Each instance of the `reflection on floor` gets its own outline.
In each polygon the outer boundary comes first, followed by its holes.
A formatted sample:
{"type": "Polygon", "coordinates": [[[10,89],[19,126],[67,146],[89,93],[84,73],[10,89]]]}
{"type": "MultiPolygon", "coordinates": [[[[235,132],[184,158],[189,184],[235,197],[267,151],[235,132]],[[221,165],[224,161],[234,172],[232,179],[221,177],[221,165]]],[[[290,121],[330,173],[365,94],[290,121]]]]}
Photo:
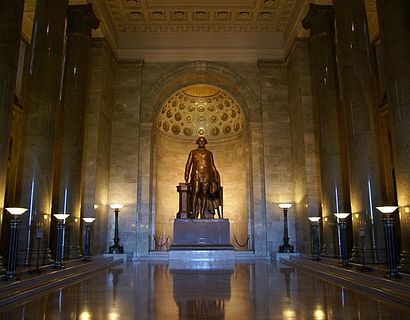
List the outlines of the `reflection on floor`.
{"type": "Polygon", "coordinates": [[[196,270],[169,269],[168,264],[151,262],[128,262],[81,282],[48,294],[22,305],[12,307],[0,313],[0,319],[119,319],[298,319],[410,319],[410,313],[406,310],[392,307],[385,303],[323,281],[307,274],[274,262],[257,261],[235,264],[234,269],[206,271],[196,270]]]}

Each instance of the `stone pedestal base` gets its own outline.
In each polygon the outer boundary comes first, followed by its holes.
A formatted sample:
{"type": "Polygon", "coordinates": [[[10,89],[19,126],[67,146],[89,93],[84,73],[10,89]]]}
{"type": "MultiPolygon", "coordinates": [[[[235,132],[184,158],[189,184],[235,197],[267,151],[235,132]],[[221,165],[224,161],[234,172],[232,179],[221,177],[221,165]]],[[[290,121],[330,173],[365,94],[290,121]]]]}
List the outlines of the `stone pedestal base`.
{"type": "Polygon", "coordinates": [[[196,249],[201,250],[226,250],[234,247],[230,243],[230,228],[228,219],[175,219],[174,224],[174,231],[173,244],[170,249],[171,250],[185,249],[194,250],[196,249]]]}
{"type": "Polygon", "coordinates": [[[234,266],[234,249],[230,242],[230,228],[228,219],[176,219],[174,222],[174,239],[169,251],[170,269],[176,270],[191,269],[189,270],[202,269],[209,269],[218,270],[216,269],[231,270],[234,266]]]}
{"type": "Polygon", "coordinates": [[[124,254],[110,253],[112,254],[108,253],[103,254],[103,257],[106,258],[110,258],[112,257],[114,261],[116,260],[120,260],[127,261],[127,254],[122,253],[124,254]]]}
{"type": "Polygon", "coordinates": [[[282,259],[286,259],[288,260],[292,257],[298,257],[301,255],[298,253],[281,253],[277,252],[275,255],[274,259],[277,261],[280,261],[282,259]]]}

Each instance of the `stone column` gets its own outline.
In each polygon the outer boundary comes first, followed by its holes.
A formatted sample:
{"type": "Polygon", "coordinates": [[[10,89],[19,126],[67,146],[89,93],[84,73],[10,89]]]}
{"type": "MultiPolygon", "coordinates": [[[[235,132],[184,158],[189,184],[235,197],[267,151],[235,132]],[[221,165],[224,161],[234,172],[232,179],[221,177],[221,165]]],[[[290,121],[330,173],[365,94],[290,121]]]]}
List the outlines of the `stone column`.
{"type": "Polygon", "coordinates": [[[56,113],[60,100],[60,91],[62,74],[63,58],[65,15],[68,0],[37,0],[36,5],[32,37],[27,91],[25,103],[25,120],[23,132],[22,156],[20,166],[21,175],[18,198],[20,206],[28,208],[28,213],[23,215],[20,236],[18,259],[18,263],[22,263],[36,265],[38,261],[46,262],[48,253],[48,246],[49,228],[51,217],[54,137],[56,113]]]}
{"type": "Polygon", "coordinates": [[[377,8],[381,40],[382,56],[382,62],[384,65],[385,76],[391,124],[397,194],[400,215],[401,239],[402,252],[401,259],[401,270],[410,273],[410,165],[410,77],[410,2],[407,0],[377,0],[377,8]]]}
{"type": "Polygon", "coordinates": [[[334,213],[341,212],[350,212],[350,207],[348,195],[348,175],[346,149],[344,137],[345,131],[345,124],[339,92],[336,59],[334,20],[334,6],[330,6],[310,4],[309,12],[302,22],[304,28],[310,29],[310,41],[312,84],[314,99],[314,104],[317,110],[317,117],[319,122],[320,156],[320,169],[321,173],[323,240],[322,255],[336,258],[338,250],[337,223],[334,213]]]}
{"type": "Polygon", "coordinates": [[[341,91],[346,114],[349,163],[350,193],[353,228],[353,260],[360,259],[361,248],[359,233],[360,228],[364,227],[365,232],[364,245],[365,258],[367,263],[376,263],[384,261],[385,251],[384,236],[382,222],[382,216],[375,207],[383,203],[385,199],[381,186],[382,180],[381,160],[378,151],[376,125],[375,127],[376,98],[374,72],[372,62],[364,0],[335,0],[337,39],[337,51],[339,71],[341,75],[341,91]]]}
{"type": "Polygon", "coordinates": [[[64,73],[64,84],[60,128],[60,135],[57,159],[57,169],[53,205],[53,213],[61,213],[70,214],[66,221],[65,256],[69,258],[78,258],[81,254],[79,238],[81,207],[81,189],[83,143],[84,137],[84,112],[86,103],[90,48],[91,42],[91,30],[98,27],[99,22],[92,10],[92,4],[84,5],[69,5],[67,12],[67,22],[66,53],[64,73]]]}
{"type": "MultiPolygon", "coordinates": [[[[17,69],[22,19],[24,6],[24,0],[16,0],[12,1],[3,1],[0,5],[0,240],[1,238],[1,233],[5,200],[5,195],[7,175],[7,168],[9,152],[10,136],[11,120],[13,101],[15,90],[15,82],[17,69]]],[[[0,266],[2,264],[0,255],[0,266]]]]}

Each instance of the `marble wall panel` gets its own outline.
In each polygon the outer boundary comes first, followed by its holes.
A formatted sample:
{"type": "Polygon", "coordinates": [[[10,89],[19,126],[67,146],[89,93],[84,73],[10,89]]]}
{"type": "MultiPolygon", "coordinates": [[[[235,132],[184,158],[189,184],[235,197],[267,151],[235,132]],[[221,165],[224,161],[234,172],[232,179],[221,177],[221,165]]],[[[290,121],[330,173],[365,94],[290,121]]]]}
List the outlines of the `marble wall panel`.
{"type": "MultiPolygon", "coordinates": [[[[261,82],[261,95],[262,105],[264,160],[264,174],[266,201],[266,210],[267,236],[268,250],[271,254],[278,251],[279,247],[283,241],[283,211],[277,205],[282,202],[293,202],[294,197],[293,192],[293,171],[291,157],[292,159],[292,144],[290,114],[289,109],[286,66],[283,63],[274,61],[264,61],[259,63],[261,82]]],[[[295,239],[294,216],[291,208],[288,217],[288,222],[290,242],[294,243],[295,239]]]]}
{"type": "MultiPolygon", "coordinates": [[[[119,222],[119,231],[120,243],[124,248],[124,252],[131,257],[136,255],[137,209],[138,175],[139,153],[140,115],[141,79],[142,61],[126,61],[118,62],[115,67],[113,108],[112,113],[112,126],[111,153],[109,177],[109,203],[120,203],[125,206],[120,209],[119,222]]],[[[109,234],[113,234],[114,230],[113,217],[111,217],[108,227],[109,234]]]]}
{"type": "Polygon", "coordinates": [[[111,112],[113,104],[113,89],[112,85],[114,77],[114,69],[113,58],[107,44],[103,41],[94,40],[92,46],[91,53],[90,82],[86,109],[85,124],[84,156],[83,163],[83,184],[82,215],[88,217],[96,217],[93,227],[93,253],[103,253],[107,251],[107,239],[113,238],[108,232],[108,209],[108,191],[111,136],[111,112]]]}

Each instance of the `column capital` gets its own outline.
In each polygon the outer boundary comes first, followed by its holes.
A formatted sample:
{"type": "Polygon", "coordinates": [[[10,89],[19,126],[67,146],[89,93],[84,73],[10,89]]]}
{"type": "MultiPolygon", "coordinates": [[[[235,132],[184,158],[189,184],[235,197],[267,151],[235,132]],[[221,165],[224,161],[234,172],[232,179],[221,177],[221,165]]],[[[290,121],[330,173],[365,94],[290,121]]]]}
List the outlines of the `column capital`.
{"type": "Polygon", "coordinates": [[[91,38],[91,30],[98,28],[100,22],[93,12],[92,8],[92,4],[86,4],[84,5],[69,5],[67,11],[67,33],[80,33],[90,38],[91,38]]]}
{"type": "Polygon", "coordinates": [[[335,32],[334,24],[335,10],[333,5],[319,5],[310,3],[309,10],[305,17],[302,21],[302,24],[305,29],[310,29],[311,37],[321,33],[330,33],[334,34],[335,32]]]}

